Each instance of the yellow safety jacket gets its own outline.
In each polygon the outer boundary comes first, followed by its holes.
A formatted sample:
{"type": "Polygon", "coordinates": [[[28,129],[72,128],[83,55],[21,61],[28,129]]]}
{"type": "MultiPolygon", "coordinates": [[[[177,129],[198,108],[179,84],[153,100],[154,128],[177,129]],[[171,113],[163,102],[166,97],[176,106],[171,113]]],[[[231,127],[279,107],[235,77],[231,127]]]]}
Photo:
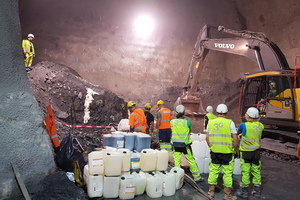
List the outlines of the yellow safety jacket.
{"type": "Polygon", "coordinates": [[[35,53],[34,46],[32,42],[26,39],[25,39],[22,41],[22,45],[23,51],[26,55],[28,53],[34,55],[35,53]]]}
{"type": "Polygon", "coordinates": [[[221,117],[211,120],[210,119],[208,123],[209,131],[209,143],[211,151],[215,153],[232,153],[234,152],[233,143],[233,139],[231,133],[230,127],[232,120],[221,117]]]}
{"type": "Polygon", "coordinates": [[[192,142],[192,140],[190,138],[190,128],[188,125],[188,120],[186,119],[174,119],[170,121],[172,133],[171,141],[172,145],[174,142],[178,142],[183,143],[186,145],[191,144],[192,142]]]}
{"type": "Polygon", "coordinates": [[[239,146],[240,151],[253,151],[260,148],[261,143],[260,142],[262,136],[262,132],[264,128],[263,124],[259,122],[247,122],[245,123],[246,129],[246,133],[244,137],[243,135],[240,141],[240,148],[239,146]]]}

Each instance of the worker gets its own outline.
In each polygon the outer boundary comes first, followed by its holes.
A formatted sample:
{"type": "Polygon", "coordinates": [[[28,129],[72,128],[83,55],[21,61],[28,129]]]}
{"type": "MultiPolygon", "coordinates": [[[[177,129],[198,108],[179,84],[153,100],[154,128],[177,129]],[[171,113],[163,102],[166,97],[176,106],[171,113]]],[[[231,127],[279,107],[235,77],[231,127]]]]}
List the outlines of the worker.
{"type": "Polygon", "coordinates": [[[245,115],[247,122],[241,123],[238,129],[238,134],[241,134],[240,144],[239,148],[240,152],[240,164],[242,172],[242,182],[240,186],[242,188],[237,191],[237,195],[243,198],[248,198],[248,188],[250,184],[250,175],[252,174],[253,177],[252,182],[254,186],[252,193],[256,198],[260,198],[261,174],[260,146],[260,141],[262,136],[262,132],[264,128],[263,124],[259,121],[260,117],[258,109],[254,107],[249,107],[245,115]]]}
{"type": "Polygon", "coordinates": [[[270,81],[269,84],[269,91],[268,95],[264,98],[260,99],[259,103],[258,101],[258,105],[257,107],[262,115],[263,115],[267,114],[265,113],[267,101],[268,96],[269,97],[275,97],[277,94],[276,83],[272,81],[270,81]]]}
{"type": "Polygon", "coordinates": [[[145,114],[148,127],[146,130],[147,135],[148,134],[151,134],[151,136],[153,135],[154,125],[154,117],[151,113],[150,110],[151,112],[152,105],[149,103],[148,103],[144,105],[144,114],[145,114]]]}
{"type": "Polygon", "coordinates": [[[217,115],[217,119],[209,120],[207,129],[208,133],[206,139],[208,145],[211,151],[211,158],[209,166],[209,171],[210,169],[208,180],[209,185],[209,189],[208,193],[211,198],[215,197],[214,196],[215,186],[217,185],[217,181],[221,167],[224,173],[223,177],[224,193],[224,199],[228,200],[232,200],[237,198],[232,194],[231,188],[233,183],[232,177],[234,168],[234,153],[238,151],[238,141],[236,128],[234,123],[232,120],[225,118],[227,114],[228,110],[227,106],[224,104],[219,104],[216,109],[217,115]]]}
{"type": "Polygon", "coordinates": [[[272,81],[269,83],[269,92],[268,97],[275,97],[277,94],[276,83],[272,81]]]}
{"type": "Polygon", "coordinates": [[[201,176],[197,165],[194,157],[192,153],[191,148],[192,141],[190,137],[190,133],[192,128],[192,124],[191,120],[184,118],[185,108],[183,105],[178,105],[175,110],[177,115],[176,114],[176,119],[172,119],[170,123],[172,132],[171,142],[173,146],[173,150],[174,164],[175,167],[180,167],[182,154],[183,153],[187,160],[190,165],[190,170],[192,174],[195,181],[198,182],[203,182],[204,180],[201,176]]]}
{"type": "Polygon", "coordinates": [[[136,103],[132,101],[129,101],[127,105],[128,109],[130,112],[129,120],[130,132],[139,132],[146,133],[147,123],[145,115],[143,110],[138,108],[136,108],[136,103]]]}
{"type": "Polygon", "coordinates": [[[170,124],[171,118],[171,111],[170,109],[165,107],[164,104],[165,104],[163,100],[159,100],[157,103],[158,111],[156,117],[157,118],[156,123],[156,128],[158,129],[160,148],[163,149],[164,149],[171,153],[172,150],[172,146],[170,142],[171,138],[171,128],[170,124]]]}
{"type": "Polygon", "coordinates": [[[33,59],[35,56],[35,51],[34,46],[32,42],[35,38],[33,34],[29,33],[31,34],[28,34],[27,39],[25,39],[22,41],[22,45],[24,56],[25,66],[27,71],[30,70],[32,69],[30,68],[32,64],[33,59]]]}
{"type": "Polygon", "coordinates": [[[208,121],[213,119],[217,118],[217,116],[213,114],[213,107],[211,106],[207,106],[206,111],[207,113],[204,117],[204,131],[205,133],[207,128],[208,122],[208,121]]]}

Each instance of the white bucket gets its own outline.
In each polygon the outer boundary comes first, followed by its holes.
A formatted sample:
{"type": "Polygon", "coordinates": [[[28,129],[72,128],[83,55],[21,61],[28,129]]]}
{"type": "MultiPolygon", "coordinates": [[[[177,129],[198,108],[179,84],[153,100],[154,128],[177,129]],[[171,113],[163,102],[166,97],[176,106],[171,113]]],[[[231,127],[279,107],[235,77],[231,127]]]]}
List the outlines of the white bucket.
{"type": "Polygon", "coordinates": [[[130,170],[131,154],[130,150],[128,149],[118,149],[118,152],[120,152],[122,156],[122,164],[121,171],[124,172],[129,172],[130,170]]]}
{"type": "Polygon", "coordinates": [[[121,119],[118,125],[118,131],[129,131],[130,129],[129,123],[129,119],[121,119]]]}
{"type": "Polygon", "coordinates": [[[163,182],[163,196],[171,196],[175,195],[176,190],[175,175],[173,173],[165,172],[158,172],[157,170],[156,174],[162,178],[163,182]]]}
{"type": "Polygon", "coordinates": [[[84,182],[86,185],[88,180],[89,174],[89,169],[88,164],[84,166],[84,170],[83,177],[84,182]]]}
{"type": "Polygon", "coordinates": [[[209,173],[209,168],[210,158],[205,158],[204,167],[204,173],[207,174],[209,173]]]}
{"type": "Polygon", "coordinates": [[[154,171],[155,171],[156,167],[157,159],[157,151],[152,149],[143,149],[140,154],[140,169],[145,172],[154,171]]]}
{"type": "Polygon", "coordinates": [[[205,158],[206,152],[207,147],[206,149],[206,147],[207,145],[205,141],[194,141],[191,146],[194,157],[196,157],[198,159],[205,158]]]}
{"type": "Polygon", "coordinates": [[[141,171],[140,172],[136,173],[138,172],[132,172],[132,175],[136,181],[137,185],[136,183],[136,188],[135,195],[142,195],[145,191],[147,182],[147,178],[145,173],[141,171]]]}
{"type": "Polygon", "coordinates": [[[101,175],[89,175],[88,179],[87,180],[87,192],[89,197],[92,198],[97,197],[101,197],[103,194],[103,186],[104,188],[103,181],[103,176],[101,175]]]}
{"type": "Polygon", "coordinates": [[[156,150],[157,154],[157,158],[156,169],[158,171],[166,171],[168,167],[168,151],[167,151],[164,149],[160,150],[156,150]]]}
{"type": "Polygon", "coordinates": [[[105,165],[104,166],[104,175],[109,176],[119,176],[121,175],[122,161],[122,156],[120,152],[109,152],[105,154],[104,155],[104,161],[105,165]]]}
{"type": "Polygon", "coordinates": [[[234,161],[234,169],[233,174],[236,175],[241,175],[240,160],[239,158],[235,158],[234,161]]]}
{"type": "Polygon", "coordinates": [[[89,174],[93,175],[96,174],[103,174],[104,172],[104,163],[103,156],[104,158],[103,151],[92,151],[92,152],[88,154],[88,160],[89,170],[89,174]]]}
{"type": "Polygon", "coordinates": [[[134,178],[134,176],[129,173],[127,173],[122,175],[121,174],[120,180],[119,197],[121,199],[133,199],[135,195],[136,186],[137,182],[136,181],[134,178]]]}
{"type": "Polygon", "coordinates": [[[204,173],[205,163],[205,158],[201,158],[195,157],[195,160],[198,167],[198,169],[201,174],[204,173]]]}
{"type": "Polygon", "coordinates": [[[140,153],[136,152],[133,152],[131,155],[131,166],[130,168],[132,172],[139,172],[140,170],[140,153]]]}
{"type": "Polygon", "coordinates": [[[147,195],[151,198],[158,198],[162,196],[163,192],[162,185],[163,187],[163,181],[161,177],[155,174],[150,173],[152,174],[147,174],[147,178],[146,191],[147,195]]]}
{"type": "Polygon", "coordinates": [[[183,169],[178,167],[173,167],[170,171],[171,174],[172,172],[175,176],[175,180],[176,190],[180,189],[182,187],[184,180],[184,175],[185,173],[183,169]]]}
{"type": "Polygon", "coordinates": [[[117,177],[108,177],[104,176],[104,184],[103,197],[106,198],[117,198],[119,194],[120,177],[119,176],[117,177]]]}

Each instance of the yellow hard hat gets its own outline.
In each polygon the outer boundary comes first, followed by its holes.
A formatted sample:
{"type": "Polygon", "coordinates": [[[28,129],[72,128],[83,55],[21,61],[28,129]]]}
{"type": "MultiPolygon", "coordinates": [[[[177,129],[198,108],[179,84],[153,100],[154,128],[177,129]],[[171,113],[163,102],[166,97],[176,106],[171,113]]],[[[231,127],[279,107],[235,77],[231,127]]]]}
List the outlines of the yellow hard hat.
{"type": "Polygon", "coordinates": [[[150,109],[152,108],[152,105],[149,103],[148,103],[144,105],[145,108],[150,109]]]}
{"type": "Polygon", "coordinates": [[[129,108],[136,105],[136,103],[132,101],[129,101],[127,105],[128,109],[129,108]]]}
{"type": "Polygon", "coordinates": [[[159,100],[157,103],[157,105],[160,105],[166,103],[162,100],[159,100]]]}

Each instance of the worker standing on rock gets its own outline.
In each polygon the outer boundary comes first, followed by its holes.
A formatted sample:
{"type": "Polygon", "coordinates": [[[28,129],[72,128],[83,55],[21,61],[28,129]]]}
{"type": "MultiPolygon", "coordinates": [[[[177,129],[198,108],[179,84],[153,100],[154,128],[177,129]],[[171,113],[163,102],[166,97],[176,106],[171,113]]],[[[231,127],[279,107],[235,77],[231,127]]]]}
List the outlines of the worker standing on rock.
{"type": "Polygon", "coordinates": [[[148,128],[146,129],[146,133],[151,135],[151,136],[153,135],[154,127],[154,117],[150,112],[150,111],[152,107],[153,106],[149,103],[148,103],[144,105],[144,113],[146,117],[148,128]]]}
{"type": "Polygon", "coordinates": [[[156,127],[158,130],[160,146],[161,149],[164,149],[171,153],[172,150],[172,146],[170,142],[171,138],[171,128],[170,124],[171,118],[171,111],[170,109],[165,107],[164,104],[165,104],[163,100],[159,100],[157,103],[158,111],[156,117],[157,118],[156,123],[156,127]]]}
{"type": "Polygon", "coordinates": [[[240,162],[242,173],[242,184],[239,186],[242,187],[238,190],[237,195],[243,198],[248,198],[248,188],[250,184],[250,174],[252,174],[253,178],[252,182],[254,186],[252,193],[256,198],[260,198],[261,174],[260,146],[260,141],[262,136],[262,132],[264,128],[263,124],[259,122],[259,112],[257,108],[249,107],[245,115],[247,122],[241,123],[238,129],[238,134],[241,134],[240,144],[239,148],[240,152],[240,162]]]}
{"type": "Polygon", "coordinates": [[[217,118],[217,116],[213,114],[213,107],[211,106],[207,106],[207,107],[206,109],[207,113],[204,117],[204,131],[205,133],[207,128],[208,122],[208,121],[213,119],[217,118]]]}
{"type": "Polygon", "coordinates": [[[170,123],[172,132],[171,142],[173,146],[173,150],[174,164],[175,167],[180,167],[182,154],[183,153],[187,160],[190,165],[190,170],[192,174],[194,179],[197,182],[201,182],[205,180],[202,178],[197,165],[194,157],[192,153],[191,148],[192,141],[190,137],[190,133],[192,128],[192,124],[191,120],[184,118],[185,108],[183,105],[178,105],[175,110],[177,114],[176,119],[172,119],[170,123]]]}
{"type": "Polygon", "coordinates": [[[217,180],[220,172],[221,166],[224,173],[223,177],[224,193],[224,200],[233,200],[237,198],[232,195],[232,191],[231,189],[233,182],[232,178],[234,167],[234,152],[237,152],[238,148],[238,142],[237,133],[235,125],[232,120],[225,118],[228,111],[227,105],[223,104],[219,104],[216,110],[218,118],[211,120],[209,120],[207,129],[208,133],[206,139],[208,144],[211,151],[211,160],[209,166],[209,171],[210,169],[208,180],[209,185],[209,189],[208,193],[210,197],[214,198],[214,191],[217,184],[217,180]]]}
{"type": "Polygon", "coordinates": [[[136,103],[132,101],[129,101],[127,105],[128,108],[130,112],[129,120],[130,132],[139,132],[146,133],[147,123],[145,115],[143,110],[138,108],[136,108],[136,103]]]}
{"type": "Polygon", "coordinates": [[[22,42],[22,50],[23,48],[25,66],[27,71],[30,70],[31,64],[32,66],[33,59],[35,56],[35,51],[34,46],[32,42],[35,38],[33,34],[28,34],[27,39],[24,39],[22,42]]]}

